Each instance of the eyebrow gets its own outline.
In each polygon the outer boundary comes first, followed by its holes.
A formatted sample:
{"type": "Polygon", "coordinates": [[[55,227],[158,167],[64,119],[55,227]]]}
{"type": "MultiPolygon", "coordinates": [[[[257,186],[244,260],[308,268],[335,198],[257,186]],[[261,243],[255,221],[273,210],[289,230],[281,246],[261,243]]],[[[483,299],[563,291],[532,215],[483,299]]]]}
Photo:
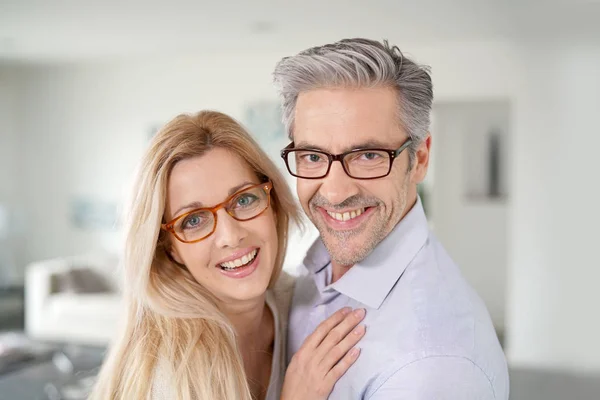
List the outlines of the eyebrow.
{"type": "MultiPolygon", "coordinates": [[[[385,144],[382,142],[375,140],[367,140],[369,141],[360,142],[353,145],[345,147],[341,153],[345,153],[353,150],[360,149],[378,148],[379,149],[387,149],[390,147],[389,144],[385,144]]],[[[294,144],[295,149],[315,150],[320,151],[327,153],[330,153],[330,151],[320,146],[311,144],[306,142],[299,142],[294,144]]]]}
{"type": "MultiPolygon", "coordinates": [[[[174,213],[172,218],[176,218],[184,210],[190,210],[199,208],[203,208],[207,207],[201,202],[199,201],[195,201],[185,205],[181,207],[174,213]]],[[[228,197],[229,197],[246,186],[256,185],[258,183],[249,181],[246,181],[242,183],[231,188],[228,193],[228,197]]]]}

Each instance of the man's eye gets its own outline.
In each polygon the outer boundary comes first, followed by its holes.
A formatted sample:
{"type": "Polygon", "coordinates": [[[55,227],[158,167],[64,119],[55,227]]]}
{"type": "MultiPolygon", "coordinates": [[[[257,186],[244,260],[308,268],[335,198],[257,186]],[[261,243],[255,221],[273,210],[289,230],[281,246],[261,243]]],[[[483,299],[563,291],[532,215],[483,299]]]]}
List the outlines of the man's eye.
{"type": "Polygon", "coordinates": [[[368,160],[373,160],[379,157],[380,157],[380,155],[376,153],[370,152],[368,152],[363,154],[363,157],[368,160]]]}
{"type": "Polygon", "coordinates": [[[322,160],[322,155],[321,155],[317,153],[306,153],[302,155],[301,156],[301,160],[306,162],[310,162],[313,163],[318,162],[322,160]]]}

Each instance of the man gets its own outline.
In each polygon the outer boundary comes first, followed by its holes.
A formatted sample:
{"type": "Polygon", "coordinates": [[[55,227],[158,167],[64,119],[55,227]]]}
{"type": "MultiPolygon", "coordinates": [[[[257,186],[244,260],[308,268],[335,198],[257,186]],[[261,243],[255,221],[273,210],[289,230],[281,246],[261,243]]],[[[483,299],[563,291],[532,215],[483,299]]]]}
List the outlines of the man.
{"type": "Polygon", "coordinates": [[[366,335],[359,343],[361,354],[355,364],[336,384],[330,399],[442,399],[455,400],[478,399],[508,400],[508,373],[505,358],[485,306],[463,277],[442,246],[430,232],[417,189],[427,172],[431,145],[429,126],[433,95],[431,79],[427,69],[404,57],[397,47],[365,39],[351,39],[309,49],[279,62],[273,74],[283,100],[283,118],[292,143],[281,152],[289,171],[297,179],[297,192],[303,208],[321,234],[304,259],[306,273],[296,283],[289,328],[289,357],[293,356],[315,327],[343,306],[366,310],[366,335]]]}

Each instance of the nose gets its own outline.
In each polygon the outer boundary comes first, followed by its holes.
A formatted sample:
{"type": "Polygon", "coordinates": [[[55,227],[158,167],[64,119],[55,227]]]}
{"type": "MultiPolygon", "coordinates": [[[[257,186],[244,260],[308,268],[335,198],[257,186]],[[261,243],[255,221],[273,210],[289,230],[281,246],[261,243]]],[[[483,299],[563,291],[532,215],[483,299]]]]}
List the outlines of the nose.
{"type": "Polygon", "coordinates": [[[320,194],[326,198],[331,205],[339,204],[350,197],[358,194],[359,190],[355,180],[347,175],[342,166],[341,162],[333,162],[328,175],[323,179],[319,190],[320,194]]]}
{"type": "Polygon", "coordinates": [[[235,220],[232,216],[227,213],[225,209],[222,209],[216,212],[218,216],[217,225],[214,233],[215,239],[215,244],[220,248],[233,248],[238,247],[243,240],[247,237],[248,233],[244,227],[243,222],[235,220]]]}

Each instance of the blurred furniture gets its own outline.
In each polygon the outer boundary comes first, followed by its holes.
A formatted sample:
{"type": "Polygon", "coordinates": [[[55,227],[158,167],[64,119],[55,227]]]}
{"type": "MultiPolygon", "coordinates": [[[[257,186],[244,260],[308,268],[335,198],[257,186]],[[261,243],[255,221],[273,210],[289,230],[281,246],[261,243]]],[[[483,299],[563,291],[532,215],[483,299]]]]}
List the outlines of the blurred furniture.
{"type": "Polygon", "coordinates": [[[0,332],[0,378],[5,375],[26,367],[35,363],[44,362],[50,360],[55,349],[52,345],[42,343],[38,343],[29,339],[21,332],[0,332]]]}
{"type": "MultiPolygon", "coordinates": [[[[41,400],[82,400],[87,399],[106,351],[105,347],[78,345],[47,345],[30,340],[24,337],[19,339],[16,333],[10,340],[18,347],[25,347],[24,353],[31,355],[15,367],[4,371],[0,370],[0,400],[34,399],[41,400]]],[[[0,344],[2,341],[2,335],[0,335],[0,344]]]]}
{"type": "Polygon", "coordinates": [[[108,344],[115,335],[122,308],[122,301],[116,278],[117,259],[107,254],[85,255],[54,259],[32,263],[26,268],[25,285],[25,330],[27,335],[34,340],[57,342],[66,342],[102,346],[108,344]]]}

